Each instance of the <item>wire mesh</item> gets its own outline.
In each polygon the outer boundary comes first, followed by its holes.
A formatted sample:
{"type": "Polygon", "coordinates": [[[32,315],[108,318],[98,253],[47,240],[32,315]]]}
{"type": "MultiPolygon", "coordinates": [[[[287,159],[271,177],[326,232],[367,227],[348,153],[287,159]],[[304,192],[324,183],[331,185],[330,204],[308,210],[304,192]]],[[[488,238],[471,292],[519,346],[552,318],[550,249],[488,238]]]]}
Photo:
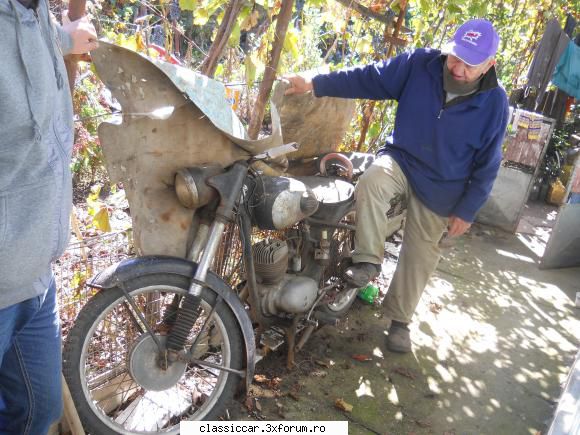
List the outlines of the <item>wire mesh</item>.
{"type": "Polygon", "coordinates": [[[122,232],[110,233],[86,239],[70,244],[63,256],[52,265],[56,281],[63,337],[65,337],[85,303],[99,290],[88,287],[86,283],[91,277],[109,266],[134,255],[130,229],[122,232]]]}
{"type": "MultiPolygon", "coordinates": [[[[131,234],[131,230],[114,233],[109,233],[71,244],[61,258],[52,265],[56,280],[63,337],[67,334],[81,310],[91,297],[99,291],[86,285],[87,281],[93,276],[110,266],[135,255],[131,234]]],[[[226,227],[213,264],[212,270],[221,277],[233,288],[240,284],[243,280],[242,243],[240,239],[238,224],[231,224],[226,227]]],[[[284,238],[281,232],[254,229],[252,236],[252,241],[260,240],[266,237],[273,237],[284,238]]]]}

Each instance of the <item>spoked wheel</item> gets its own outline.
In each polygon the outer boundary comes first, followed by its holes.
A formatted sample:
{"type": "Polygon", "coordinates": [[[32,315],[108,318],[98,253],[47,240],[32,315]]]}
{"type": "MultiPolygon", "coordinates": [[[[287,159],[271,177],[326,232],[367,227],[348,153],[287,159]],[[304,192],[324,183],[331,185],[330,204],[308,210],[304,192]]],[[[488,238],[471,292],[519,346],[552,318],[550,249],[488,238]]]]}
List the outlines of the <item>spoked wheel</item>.
{"type": "Polygon", "coordinates": [[[217,294],[207,289],[203,290],[198,318],[186,342],[186,350],[190,350],[194,342],[193,356],[200,364],[177,361],[161,369],[157,342],[164,346],[167,334],[176,318],[177,309],[188,288],[189,280],[178,275],[158,274],[138,278],[125,284],[134,305],[128,302],[120,288],[101,291],[84,307],[67,339],[63,355],[63,370],[83,424],[90,434],[112,434],[179,433],[179,421],[184,420],[214,420],[224,412],[239,384],[241,376],[219,367],[241,370],[244,350],[240,329],[233,313],[224,303],[219,303],[212,312],[217,294]],[[136,307],[155,335],[156,340],[148,333],[136,312],[136,307]]]}
{"type": "MultiPolygon", "coordinates": [[[[321,285],[323,286],[332,282],[343,281],[343,276],[346,269],[352,264],[351,260],[351,256],[354,249],[354,230],[346,229],[336,229],[331,242],[330,254],[331,262],[324,271],[321,285]]],[[[335,290],[329,290],[330,300],[327,304],[321,305],[318,309],[337,318],[344,316],[356,299],[358,288],[347,288],[339,291],[335,290]]],[[[354,225],[355,219],[354,211],[344,217],[340,222],[349,225],[354,225]]]]}

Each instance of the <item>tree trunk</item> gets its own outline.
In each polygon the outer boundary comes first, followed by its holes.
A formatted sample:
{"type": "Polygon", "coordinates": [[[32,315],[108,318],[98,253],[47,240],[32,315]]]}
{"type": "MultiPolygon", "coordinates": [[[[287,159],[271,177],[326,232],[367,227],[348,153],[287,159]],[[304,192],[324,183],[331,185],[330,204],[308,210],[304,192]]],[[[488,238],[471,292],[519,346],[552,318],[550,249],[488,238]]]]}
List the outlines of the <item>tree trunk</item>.
{"type": "MultiPolygon", "coordinates": [[[[80,55],[69,55],[65,57],[65,62],[70,89],[72,97],[74,92],[74,88],[76,77],[78,60],[80,59],[80,55]]],[[[70,0],[68,12],[68,16],[71,22],[79,19],[85,15],[86,0],[70,0]]]]}
{"type": "Polygon", "coordinates": [[[248,131],[250,138],[254,139],[257,138],[263,121],[266,103],[269,97],[272,88],[284,43],[289,23],[291,19],[294,0],[282,0],[281,8],[277,18],[274,39],[270,53],[268,63],[265,69],[264,75],[254,107],[248,131]]]}
{"type": "MultiPolygon", "coordinates": [[[[355,151],[360,152],[366,140],[366,136],[371,123],[376,103],[376,101],[369,101],[363,110],[363,118],[361,124],[361,134],[355,151]]],[[[407,7],[407,0],[402,0],[399,13],[396,24],[391,36],[397,39],[403,22],[407,7]]],[[[386,56],[387,59],[391,57],[395,44],[392,38],[386,56]]],[[[385,31],[384,39],[387,40],[388,38],[385,31]]]]}
{"type": "Polygon", "coordinates": [[[206,58],[201,65],[201,73],[209,77],[213,77],[215,73],[218,64],[223,54],[224,49],[228,41],[237,18],[244,2],[244,0],[231,0],[228,5],[224,13],[224,16],[206,58]]]}

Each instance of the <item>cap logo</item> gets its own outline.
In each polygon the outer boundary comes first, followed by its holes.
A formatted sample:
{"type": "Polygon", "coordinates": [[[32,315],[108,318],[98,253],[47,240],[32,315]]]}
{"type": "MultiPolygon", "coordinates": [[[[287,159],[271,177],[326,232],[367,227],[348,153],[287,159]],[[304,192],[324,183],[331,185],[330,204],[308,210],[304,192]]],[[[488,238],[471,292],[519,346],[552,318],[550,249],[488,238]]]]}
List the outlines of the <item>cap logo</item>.
{"type": "Polygon", "coordinates": [[[477,46],[477,41],[482,35],[482,33],[477,31],[471,30],[465,32],[461,39],[462,40],[472,45],[477,46]]]}

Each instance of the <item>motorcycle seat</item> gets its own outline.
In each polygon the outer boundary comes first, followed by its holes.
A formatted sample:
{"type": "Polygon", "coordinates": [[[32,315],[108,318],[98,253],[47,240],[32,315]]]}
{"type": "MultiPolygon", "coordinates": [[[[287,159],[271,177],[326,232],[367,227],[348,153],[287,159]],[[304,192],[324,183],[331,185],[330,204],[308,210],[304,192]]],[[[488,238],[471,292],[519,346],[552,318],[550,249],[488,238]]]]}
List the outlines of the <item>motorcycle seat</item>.
{"type": "Polygon", "coordinates": [[[354,185],[343,179],[336,177],[304,176],[302,177],[295,177],[311,189],[319,203],[318,209],[311,217],[315,219],[327,222],[337,222],[354,209],[354,185]]]}

